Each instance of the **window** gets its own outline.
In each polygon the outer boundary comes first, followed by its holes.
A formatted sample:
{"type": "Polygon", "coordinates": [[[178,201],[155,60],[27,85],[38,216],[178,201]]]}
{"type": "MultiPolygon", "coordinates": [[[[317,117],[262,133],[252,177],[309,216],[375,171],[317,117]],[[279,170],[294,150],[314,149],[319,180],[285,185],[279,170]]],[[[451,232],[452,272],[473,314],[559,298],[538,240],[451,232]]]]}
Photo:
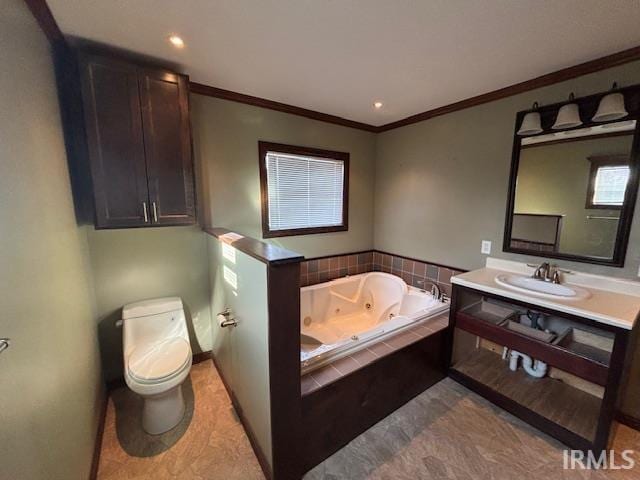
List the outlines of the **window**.
{"type": "Polygon", "coordinates": [[[630,168],[628,164],[628,160],[626,156],[613,155],[607,156],[588,157],[591,163],[591,168],[587,194],[586,208],[615,209],[620,209],[623,205],[627,185],[630,173],[630,168]]]}
{"type": "Polygon", "coordinates": [[[272,237],[343,231],[348,229],[348,188],[349,154],[324,150],[263,142],[259,142],[263,236],[267,238],[272,237]]]}

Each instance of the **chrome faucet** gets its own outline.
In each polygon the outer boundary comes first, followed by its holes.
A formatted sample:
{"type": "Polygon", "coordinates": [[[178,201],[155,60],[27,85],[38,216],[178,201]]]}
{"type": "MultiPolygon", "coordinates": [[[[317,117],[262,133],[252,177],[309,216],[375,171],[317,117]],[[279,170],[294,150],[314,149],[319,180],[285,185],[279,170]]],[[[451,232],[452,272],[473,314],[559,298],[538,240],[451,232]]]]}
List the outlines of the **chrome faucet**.
{"type": "Polygon", "coordinates": [[[435,300],[440,300],[442,296],[442,293],[440,287],[434,283],[431,288],[431,294],[435,300]]]}
{"type": "Polygon", "coordinates": [[[532,276],[535,279],[539,280],[548,281],[550,268],[551,268],[550,264],[548,262],[544,262],[536,268],[532,276]]]}
{"type": "Polygon", "coordinates": [[[532,273],[532,278],[539,280],[556,284],[561,284],[560,270],[556,265],[550,264],[547,262],[543,262],[541,265],[537,266],[533,274],[532,273]]]}

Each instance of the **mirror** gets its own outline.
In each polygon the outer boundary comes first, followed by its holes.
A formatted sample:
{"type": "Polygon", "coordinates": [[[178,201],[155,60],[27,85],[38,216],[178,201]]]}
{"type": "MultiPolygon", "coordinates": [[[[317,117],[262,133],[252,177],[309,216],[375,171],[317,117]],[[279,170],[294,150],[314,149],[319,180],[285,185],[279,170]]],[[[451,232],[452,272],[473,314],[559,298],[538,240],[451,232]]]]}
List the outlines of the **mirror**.
{"type": "MultiPolygon", "coordinates": [[[[559,106],[551,106],[542,112],[543,134],[526,137],[515,136],[509,197],[503,251],[619,266],[623,266],[626,248],[638,183],[634,144],[637,122],[632,115],[622,120],[606,123],[585,122],[581,127],[560,131],[544,128],[544,123],[551,124],[559,106]]],[[[515,131],[520,125],[526,112],[519,112],[515,131]]],[[[581,112],[596,101],[592,99],[587,105],[581,104],[581,112]]]]}

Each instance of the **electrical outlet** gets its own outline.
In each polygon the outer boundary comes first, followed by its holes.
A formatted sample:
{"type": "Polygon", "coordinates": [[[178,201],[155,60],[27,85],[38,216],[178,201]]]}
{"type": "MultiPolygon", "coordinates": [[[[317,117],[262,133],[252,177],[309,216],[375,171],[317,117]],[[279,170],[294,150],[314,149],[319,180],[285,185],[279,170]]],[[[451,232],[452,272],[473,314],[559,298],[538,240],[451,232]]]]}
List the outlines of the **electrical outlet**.
{"type": "Polygon", "coordinates": [[[487,240],[483,240],[481,244],[481,253],[484,254],[491,254],[491,248],[492,242],[487,240]]]}
{"type": "Polygon", "coordinates": [[[638,275],[640,278],[640,265],[638,271],[638,275]]]}

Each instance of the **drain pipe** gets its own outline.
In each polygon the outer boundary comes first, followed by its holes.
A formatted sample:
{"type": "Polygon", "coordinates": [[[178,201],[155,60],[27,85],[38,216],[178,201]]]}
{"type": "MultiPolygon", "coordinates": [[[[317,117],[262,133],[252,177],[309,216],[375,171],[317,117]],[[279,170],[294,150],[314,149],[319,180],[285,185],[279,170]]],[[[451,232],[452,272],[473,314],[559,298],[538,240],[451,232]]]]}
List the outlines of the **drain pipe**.
{"type": "Polygon", "coordinates": [[[534,360],[529,356],[517,351],[512,350],[510,356],[510,361],[509,366],[510,370],[515,371],[517,370],[518,362],[518,358],[522,356],[522,366],[526,373],[535,378],[541,378],[545,376],[547,372],[548,365],[544,362],[538,360],[534,360]]]}

